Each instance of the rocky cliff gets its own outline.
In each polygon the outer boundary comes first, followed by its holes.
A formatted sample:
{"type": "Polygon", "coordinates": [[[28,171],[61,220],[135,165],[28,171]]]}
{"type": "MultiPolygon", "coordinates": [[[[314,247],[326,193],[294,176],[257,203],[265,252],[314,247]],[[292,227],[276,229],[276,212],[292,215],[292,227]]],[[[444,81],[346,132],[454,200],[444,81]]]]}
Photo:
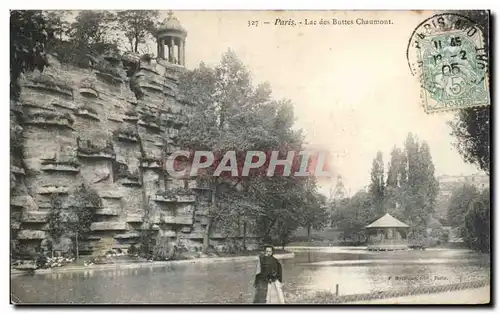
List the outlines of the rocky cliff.
{"type": "MultiPolygon", "coordinates": [[[[100,59],[92,59],[91,69],[83,69],[61,64],[51,57],[51,65],[42,72],[31,73],[23,78],[20,102],[11,102],[11,218],[12,238],[25,245],[37,246],[47,237],[47,216],[53,206],[51,201],[56,194],[61,201],[63,210],[68,207],[72,193],[82,185],[98,193],[100,204],[91,227],[92,235],[79,246],[82,251],[98,253],[114,248],[127,249],[133,244],[137,245],[142,231],[147,228],[156,232],[156,236],[190,248],[201,247],[206,222],[207,192],[192,179],[173,179],[164,169],[164,162],[167,156],[178,148],[177,135],[182,124],[180,118],[189,105],[183,101],[178,88],[179,75],[184,68],[161,59],[153,60],[107,55],[100,59]]],[[[224,236],[216,232],[212,236],[212,243],[218,246],[223,244],[224,236]]],[[[240,232],[236,232],[236,239],[241,238],[240,232]]]]}

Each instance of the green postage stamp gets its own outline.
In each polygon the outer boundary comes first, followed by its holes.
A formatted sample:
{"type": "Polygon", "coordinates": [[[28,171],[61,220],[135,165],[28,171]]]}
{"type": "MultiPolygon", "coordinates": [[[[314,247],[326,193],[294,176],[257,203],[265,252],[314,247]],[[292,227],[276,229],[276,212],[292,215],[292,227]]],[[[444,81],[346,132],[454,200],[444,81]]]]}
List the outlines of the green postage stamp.
{"type": "Polygon", "coordinates": [[[421,23],[415,30],[410,39],[407,52],[408,62],[413,75],[418,75],[422,89],[421,98],[425,109],[427,113],[465,108],[490,105],[488,47],[488,43],[485,39],[484,28],[488,26],[488,22],[479,24],[471,18],[459,14],[447,13],[435,15],[421,23]]]}

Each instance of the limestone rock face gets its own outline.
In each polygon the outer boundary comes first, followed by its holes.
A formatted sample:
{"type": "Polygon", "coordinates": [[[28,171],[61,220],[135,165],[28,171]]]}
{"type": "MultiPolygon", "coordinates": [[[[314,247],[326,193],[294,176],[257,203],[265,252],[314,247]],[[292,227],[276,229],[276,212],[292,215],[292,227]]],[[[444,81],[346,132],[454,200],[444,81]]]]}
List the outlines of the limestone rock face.
{"type": "Polygon", "coordinates": [[[25,211],[23,216],[22,222],[25,223],[44,223],[46,222],[48,213],[46,212],[34,211],[36,212],[30,211],[32,212],[25,211]]]}
{"type": "Polygon", "coordinates": [[[92,223],[91,228],[91,230],[95,231],[99,231],[118,230],[126,230],[128,229],[127,224],[126,222],[111,222],[107,221],[109,222],[96,222],[92,223]]]}
{"type": "MultiPolygon", "coordinates": [[[[52,207],[53,196],[59,196],[65,211],[76,189],[83,185],[97,192],[103,205],[96,209],[91,235],[81,245],[97,254],[115,248],[128,248],[132,244],[138,244],[142,230],[155,230],[159,236],[174,238],[187,243],[193,239],[201,240],[206,223],[206,211],[195,212],[198,191],[204,190],[193,181],[189,182],[169,177],[165,169],[166,156],[179,148],[176,143],[181,113],[188,106],[180,100],[181,94],[178,89],[178,76],[185,68],[160,60],[142,60],[133,55],[123,57],[109,56],[93,61],[93,69],[83,69],[61,64],[51,56],[50,65],[41,73],[36,71],[25,76],[22,81],[22,90],[19,103],[11,103],[11,141],[17,149],[11,150],[11,223],[14,228],[20,228],[16,239],[29,244],[49,238],[47,216],[52,207]],[[123,66],[136,64],[134,73],[129,77],[123,66]]],[[[66,238],[59,246],[63,249],[71,247],[66,238]]]]}
{"type": "Polygon", "coordinates": [[[18,239],[21,240],[42,240],[46,238],[46,234],[45,231],[39,230],[20,230],[18,233],[18,239]]]}

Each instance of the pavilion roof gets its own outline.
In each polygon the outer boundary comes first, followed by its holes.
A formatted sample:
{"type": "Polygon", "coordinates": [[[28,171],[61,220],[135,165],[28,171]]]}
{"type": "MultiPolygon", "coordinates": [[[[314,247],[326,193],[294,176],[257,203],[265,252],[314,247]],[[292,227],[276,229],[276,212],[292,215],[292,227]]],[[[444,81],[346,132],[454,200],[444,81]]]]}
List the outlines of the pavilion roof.
{"type": "Polygon", "coordinates": [[[388,213],[374,222],[365,227],[366,228],[382,228],[393,227],[404,228],[408,228],[410,227],[406,224],[400,221],[389,214],[388,213]]]}

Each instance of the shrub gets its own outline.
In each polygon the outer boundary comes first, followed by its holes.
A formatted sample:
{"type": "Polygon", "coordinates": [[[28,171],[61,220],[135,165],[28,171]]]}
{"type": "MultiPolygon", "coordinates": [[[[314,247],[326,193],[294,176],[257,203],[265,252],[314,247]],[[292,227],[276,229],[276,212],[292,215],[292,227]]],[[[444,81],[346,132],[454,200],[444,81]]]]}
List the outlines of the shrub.
{"type": "Polygon", "coordinates": [[[128,255],[133,256],[134,256],[139,253],[139,251],[133,243],[127,251],[128,255]]]}
{"type": "Polygon", "coordinates": [[[44,254],[40,252],[40,253],[37,257],[35,263],[38,269],[39,268],[47,268],[47,263],[48,259],[44,254]]]}
{"type": "Polygon", "coordinates": [[[79,138],[77,138],[78,152],[85,154],[94,154],[101,153],[114,154],[114,148],[112,143],[108,141],[107,141],[105,146],[101,147],[92,143],[90,140],[82,140],[79,138]]]}

